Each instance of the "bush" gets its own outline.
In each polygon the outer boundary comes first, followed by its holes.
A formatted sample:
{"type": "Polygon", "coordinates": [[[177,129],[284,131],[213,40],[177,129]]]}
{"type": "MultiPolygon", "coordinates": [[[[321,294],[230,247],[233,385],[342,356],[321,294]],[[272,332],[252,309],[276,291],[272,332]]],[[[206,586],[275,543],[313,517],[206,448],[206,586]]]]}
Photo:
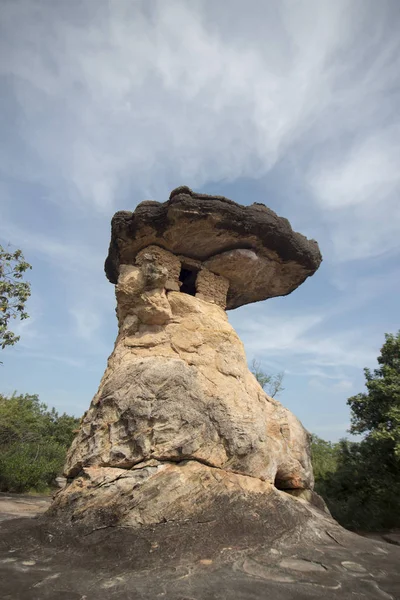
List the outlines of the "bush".
{"type": "Polygon", "coordinates": [[[336,469],[316,478],[316,491],[323,496],[334,518],[349,529],[369,531],[390,529],[400,527],[400,481],[397,462],[389,463],[390,447],[385,452],[381,441],[377,442],[372,439],[366,439],[358,443],[341,440],[335,450],[337,461],[336,469]],[[387,458],[382,460],[382,455],[387,458]]]}
{"type": "Polygon", "coordinates": [[[48,411],[47,406],[39,401],[37,395],[18,395],[14,394],[10,397],[0,395],[0,490],[11,492],[25,492],[31,490],[42,492],[47,490],[53,484],[56,477],[62,473],[64,463],[67,450],[73,439],[74,431],[79,424],[79,420],[64,413],[61,417],[54,409],[48,411]]]}
{"type": "Polygon", "coordinates": [[[370,531],[395,528],[400,527],[400,331],[396,334],[386,334],[384,343],[377,359],[379,367],[373,371],[364,368],[366,383],[366,391],[348,399],[352,415],[351,433],[365,434],[365,438],[359,443],[342,440],[337,444],[331,444],[313,436],[312,443],[312,456],[316,482],[315,489],[325,500],[334,517],[344,526],[350,529],[370,531]]]}

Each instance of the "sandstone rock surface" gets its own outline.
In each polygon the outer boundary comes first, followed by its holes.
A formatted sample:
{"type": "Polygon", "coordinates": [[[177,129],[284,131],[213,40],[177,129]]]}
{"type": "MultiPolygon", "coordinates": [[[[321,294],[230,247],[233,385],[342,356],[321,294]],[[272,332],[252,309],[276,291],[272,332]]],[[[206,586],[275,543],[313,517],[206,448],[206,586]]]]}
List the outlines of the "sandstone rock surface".
{"type": "MultiPolygon", "coordinates": [[[[257,276],[257,268],[247,267],[247,260],[257,265],[263,251],[275,252],[281,283],[287,275],[296,284],[316,268],[320,256],[317,244],[292,231],[289,224],[264,207],[241,207],[226,199],[195,196],[187,187],[173,191],[166,205],[143,203],[131,217],[114,217],[111,248],[118,249],[118,260],[107,266],[118,273],[116,289],[118,326],[118,336],[99,389],[81,423],[79,431],[68,453],[65,469],[67,484],[56,496],[51,511],[53,515],[67,515],[75,521],[90,522],[100,513],[112,509],[119,522],[134,527],[162,522],[181,512],[189,517],[219,495],[240,493],[250,497],[269,493],[272,487],[297,493],[318,502],[313,494],[313,477],[309,448],[309,435],[295,416],[264,392],[248,368],[243,345],[228,320],[225,307],[230,297],[239,299],[236,283],[251,289],[251,279],[257,276]],[[252,240],[252,250],[239,247],[244,238],[246,246],[252,240]],[[235,272],[235,263],[243,266],[244,272],[235,272]],[[163,219],[158,218],[154,208],[161,211],[163,219]],[[212,251],[205,253],[205,243],[212,251]]],[[[271,271],[270,290],[277,289],[271,271]]]]}
{"type": "Polygon", "coordinates": [[[102,466],[128,469],[147,460],[171,461],[196,460],[206,465],[255,477],[273,483],[278,478],[280,487],[297,488],[313,487],[307,433],[297,419],[277,401],[267,396],[248,369],[243,345],[227,319],[226,313],[219,307],[185,294],[171,292],[167,295],[152,291],[151,311],[145,312],[142,306],[136,311],[147,319],[145,324],[137,319],[135,334],[131,327],[132,315],[128,314],[121,319],[121,332],[98,393],[94,399],[69,452],[65,470],[67,477],[75,476],[85,466],[102,466]],[[155,324],[148,324],[150,314],[154,316],[155,324]],[[160,319],[166,317],[169,321],[161,326],[160,319]]]}
{"type": "MultiPolygon", "coordinates": [[[[267,396],[248,369],[243,345],[227,319],[226,313],[219,307],[186,294],[153,290],[150,298],[145,296],[144,305],[133,303],[127,315],[119,303],[120,333],[99,390],[83,420],[81,427],[68,454],[65,473],[69,479],[80,476],[57,495],[54,506],[62,510],[72,511],[76,518],[81,511],[78,505],[88,508],[105,501],[107,481],[115,481],[114,501],[119,495],[122,511],[129,511],[130,498],[119,489],[136,490],[134,504],[143,493],[142,505],[146,506],[146,497],[154,498],[154,485],[166,490],[164,501],[176,501],[168,490],[171,479],[175,477],[179,491],[190,500],[191,461],[197,463],[199,482],[211,468],[216,477],[231,473],[244,475],[255,486],[264,481],[281,489],[312,488],[313,478],[308,447],[308,435],[298,420],[277,401],[267,396]],[[92,498],[100,477],[102,492],[96,502],[92,498]]],[[[131,274],[130,270],[123,270],[116,293],[126,295],[131,274]]],[[[141,524],[140,516],[134,511],[127,518],[131,524],[141,524]]],[[[166,517],[167,512],[153,518],[159,521],[166,517]]],[[[90,514],[83,509],[83,519],[90,514]]],[[[133,293],[133,284],[128,289],[133,293]]]]}

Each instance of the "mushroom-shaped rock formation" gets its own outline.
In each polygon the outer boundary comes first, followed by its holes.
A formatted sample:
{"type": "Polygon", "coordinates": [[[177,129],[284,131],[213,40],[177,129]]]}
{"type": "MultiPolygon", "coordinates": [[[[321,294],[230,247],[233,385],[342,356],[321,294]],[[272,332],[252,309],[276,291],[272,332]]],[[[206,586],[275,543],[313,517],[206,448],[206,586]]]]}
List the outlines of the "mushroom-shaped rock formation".
{"type": "Polygon", "coordinates": [[[133,213],[119,212],[113,217],[110,251],[106,263],[107,276],[116,286],[119,333],[103,379],[68,454],[65,470],[68,484],[55,498],[50,513],[66,515],[83,523],[101,521],[106,513],[113,515],[114,522],[134,527],[178,518],[190,518],[220,497],[269,495],[281,490],[315,501],[308,434],[298,420],[276,400],[266,394],[248,369],[243,345],[228,321],[225,307],[231,308],[268,297],[289,293],[317,269],[321,259],[317,243],[293,232],[288,222],[261,205],[243,207],[225,198],[196,195],[187,188],[177,188],[166,203],[144,202],[133,213]]]}
{"type": "Polygon", "coordinates": [[[249,206],[242,206],[226,198],[195,193],[186,186],[174,190],[166,203],[150,201],[141,202],[133,213],[124,211],[117,212],[112,221],[112,237],[106,265],[106,274],[111,283],[117,283],[121,265],[134,264],[137,254],[147,246],[156,245],[178,256],[194,259],[194,264],[187,269],[205,268],[212,273],[224,277],[229,283],[226,308],[232,309],[249,303],[289,294],[318,269],[322,259],[317,243],[293,231],[288,220],[278,216],[263,204],[253,204],[249,206]]]}

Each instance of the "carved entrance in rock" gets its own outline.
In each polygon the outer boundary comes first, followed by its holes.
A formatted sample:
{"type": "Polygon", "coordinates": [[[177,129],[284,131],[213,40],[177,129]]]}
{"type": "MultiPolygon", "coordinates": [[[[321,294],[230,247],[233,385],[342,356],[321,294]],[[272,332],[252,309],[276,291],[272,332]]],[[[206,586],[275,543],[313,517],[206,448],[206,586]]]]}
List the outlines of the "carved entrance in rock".
{"type": "Polygon", "coordinates": [[[181,286],[180,291],[189,295],[194,296],[196,295],[196,282],[198,273],[198,269],[196,269],[185,264],[182,264],[182,266],[179,277],[179,281],[181,282],[181,286]]]}

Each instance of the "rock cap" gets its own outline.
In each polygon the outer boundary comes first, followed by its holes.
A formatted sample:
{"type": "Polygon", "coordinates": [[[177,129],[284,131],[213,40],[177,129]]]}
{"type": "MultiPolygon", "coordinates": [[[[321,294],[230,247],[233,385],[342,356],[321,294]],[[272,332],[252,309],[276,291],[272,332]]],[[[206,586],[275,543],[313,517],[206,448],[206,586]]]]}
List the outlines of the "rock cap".
{"type": "Polygon", "coordinates": [[[139,204],[134,212],[118,211],[112,219],[111,241],[105,267],[107,278],[116,285],[121,264],[134,264],[136,255],[144,248],[150,245],[157,245],[175,254],[202,261],[208,270],[229,280],[227,309],[232,309],[249,303],[289,294],[318,269],[322,258],[317,242],[293,231],[288,220],[279,216],[264,204],[256,203],[246,207],[224,197],[195,193],[185,185],[171,191],[169,200],[165,202],[145,201],[139,204]]]}

